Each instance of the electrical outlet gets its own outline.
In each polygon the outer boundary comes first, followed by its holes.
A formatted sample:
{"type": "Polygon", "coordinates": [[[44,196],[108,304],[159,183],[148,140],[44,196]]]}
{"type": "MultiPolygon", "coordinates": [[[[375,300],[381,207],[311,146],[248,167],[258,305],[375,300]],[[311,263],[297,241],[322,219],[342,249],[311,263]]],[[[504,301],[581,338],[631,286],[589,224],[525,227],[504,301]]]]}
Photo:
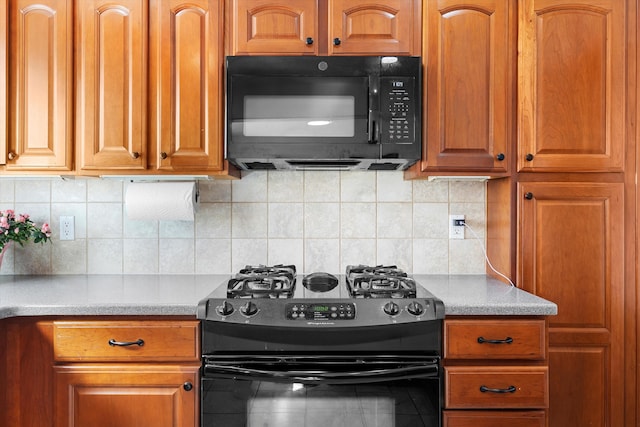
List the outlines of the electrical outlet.
{"type": "Polygon", "coordinates": [[[465,224],[464,226],[465,216],[463,215],[449,215],[449,239],[465,239],[465,224]],[[461,225],[457,225],[461,222],[459,221],[463,221],[461,225]]]}
{"type": "Polygon", "coordinates": [[[74,216],[60,216],[60,240],[75,240],[74,225],[74,216]]]}

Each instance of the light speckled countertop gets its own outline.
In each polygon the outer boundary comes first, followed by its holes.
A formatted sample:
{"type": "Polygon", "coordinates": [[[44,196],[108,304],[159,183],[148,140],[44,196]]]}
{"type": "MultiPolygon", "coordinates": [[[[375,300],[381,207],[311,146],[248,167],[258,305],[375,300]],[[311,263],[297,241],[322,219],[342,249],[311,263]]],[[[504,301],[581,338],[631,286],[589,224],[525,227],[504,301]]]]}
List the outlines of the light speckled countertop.
{"type": "MultiPolygon", "coordinates": [[[[214,289],[228,279],[230,275],[74,275],[18,276],[0,276],[0,319],[19,316],[116,315],[166,315],[195,316],[197,304],[214,289]]],[[[557,306],[553,303],[483,275],[414,275],[417,281],[444,302],[446,315],[557,315],[557,306]]]]}

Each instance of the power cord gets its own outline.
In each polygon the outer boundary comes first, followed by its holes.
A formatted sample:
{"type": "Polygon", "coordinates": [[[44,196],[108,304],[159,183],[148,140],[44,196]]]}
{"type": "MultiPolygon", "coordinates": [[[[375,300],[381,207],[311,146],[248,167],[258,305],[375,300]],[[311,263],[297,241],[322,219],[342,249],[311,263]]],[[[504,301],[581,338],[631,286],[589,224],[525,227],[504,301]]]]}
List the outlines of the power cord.
{"type": "Polygon", "coordinates": [[[463,220],[458,222],[458,223],[462,222],[462,226],[463,225],[471,232],[474,237],[479,243],[484,255],[485,259],[491,270],[501,277],[508,281],[508,282],[513,288],[515,285],[510,278],[495,269],[491,263],[489,259],[483,242],[478,236],[474,230],[466,223],[467,222],[463,220]]]}

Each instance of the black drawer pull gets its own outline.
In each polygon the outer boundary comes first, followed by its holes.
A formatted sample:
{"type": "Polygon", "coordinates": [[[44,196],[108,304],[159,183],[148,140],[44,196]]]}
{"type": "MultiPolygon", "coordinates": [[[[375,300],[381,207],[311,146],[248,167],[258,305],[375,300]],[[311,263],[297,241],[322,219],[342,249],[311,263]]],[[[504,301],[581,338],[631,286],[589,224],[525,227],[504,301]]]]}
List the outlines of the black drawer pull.
{"type": "Polygon", "coordinates": [[[140,339],[136,341],[127,342],[123,342],[117,341],[113,339],[110,339],[108,343],[109,343],[110,346],[115,346],[126,347],[134,345],[143,346],[144,344],[144,340],[140,339]]]}
{"type": "Polygon", "coordinates": [[[515,386],[512,385],[505,389],[489,388],[483,385],[481,386],[480,387],[480,391],[483,393],[489,392],[494,393],[513,393],[517,390],[515,386]]]}
{"type": "Polygon", "coordinates": [[[485,339],[485,338],[481,336],[477,338],[477,342],[480,344],[488,343],[489,344],[509,344],[513,343],[513,338],[511,337],[507,337],[504,339],[485,339]]]}

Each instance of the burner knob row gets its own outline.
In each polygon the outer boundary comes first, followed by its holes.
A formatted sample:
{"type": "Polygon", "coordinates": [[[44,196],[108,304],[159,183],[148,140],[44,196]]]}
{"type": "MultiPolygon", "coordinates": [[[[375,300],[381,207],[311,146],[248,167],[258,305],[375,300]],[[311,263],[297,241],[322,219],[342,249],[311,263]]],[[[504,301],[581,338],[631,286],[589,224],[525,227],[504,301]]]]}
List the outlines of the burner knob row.
{"type": "MultiPolygon", "coordinates": [[[[414,301],[407,305],[407,311],[411,314],[415,316],[420,316],[424,311],[424,307],[419,303],[414,301]]],[[[390,301],[384,305],[383,310],[386,314],[393,316],[399,314],[400,310],[398,304],[392,301],[390,301]]]]}
{"type": "MultiPolygon", "coordinates": [[[[220,306],[216,307],[217,313],[222,316],[226,316],[231,315],[234,311],[234,306],[227,301],[224,301],[220,306]]],[[[258,312],[258,308],[255,303],[249,301],[240,308],[241,313],[246,316],[252,316],[258,312]]]]}

